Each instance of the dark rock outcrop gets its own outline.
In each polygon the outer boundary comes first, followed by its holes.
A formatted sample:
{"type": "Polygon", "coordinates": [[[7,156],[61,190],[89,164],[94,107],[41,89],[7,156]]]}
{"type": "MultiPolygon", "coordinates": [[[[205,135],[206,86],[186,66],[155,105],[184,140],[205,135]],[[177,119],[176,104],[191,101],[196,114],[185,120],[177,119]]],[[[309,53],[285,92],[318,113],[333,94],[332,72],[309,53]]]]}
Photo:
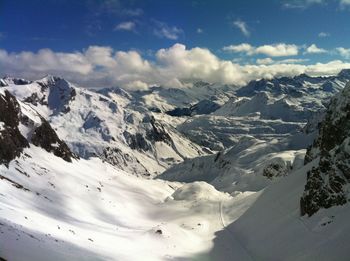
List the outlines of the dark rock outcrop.
{"type": "Polygon", "coordinates": [[[145,138],[141,133],[132,134],[127,131],[124,131],[123,135],[127,143],[131,149],[135,150],[144,151],[148,151],[151,149],[151,145],[145,138]]]}
{"type": "Polygon", "coordinates": [[[59,139],[59,138],[56,133],[45,119],[40,119],[42,120],[42,124],[34,130],[31,140],[31,141],[34,145],[39,146],[45,149],[46,151],[51,152],[55,155],[59,157],[60,157],[66,161],[71,162],[73,158],[77,158],[77,156],[73,154],[69,148],[66,143],[59,139]]]}
{"type": "Polygon", "coordinates": [[[4,95],[0,95],[0,164],[8,165],[9,162],[20,155],[24,148],[29,146],[28,141],[23,137],[18,128],[20,120],[20,107],[15,97],[5,90],[4,95]]]}
{"type": "Polygon", "coordinates": [[[74,100],[76,95],[76,91],[74,87],[70,83],[63,79],[58,77],[48,76],[44,78],[35,82],[37,84],[40,86],[40,91],[31,93],[30,95],[22,100],[25,102],[30,103],[36,106],[39,104],[48,106],[52,110],[54,114],[63,113],[68,113],[70,110],[69,103],[74,100]]]}
{"type": "Polygon", "coordinates": [[[275,162],[276,163],[271,163],[264,167],[263,172],[263,176],[264,176],[271,180],[277,177],[286,176],[291,167],[290,166],[275,162]]]}
{"type": "Polygon", "coordinates": [[[317,166],[312,168],[307,175],[307,181],[303,195],[300,202],[301,214],[303,215],[307,214],[310,216],[317,212],[320,208],[329,208],[333,206],[343,205],[349,201],[349,194],[346,188],[350,182],[350,84],[348,84],[341,93],[338,94],[332,101],[326,114],[324,119],[320,124],[319,136],[314,142],[312,146],[308,149],[305,158],[305,164],[315,159],[319,158],[319,162],[317,166]]]}
{"type": "Polygon", "coordinates": [[[98,156],[102,159],[102,160],[107,162],[114,166],[117,166],[122,169],[126,169],[130,168],[136,173],[146,176],[150,176],[150,174],[146,168],[138,161],[138,159],[126,153],[123,153],[120,149],[113,147],[106,147],[103,151],[101,155],[98,156]]]}
{"type": "Polygon", "coordinates": [[[192,113],[190,108],[175,108],[175,109],[168,111],[164,112],[167,114],[171,116],[180,117],[187,116],[191,116],[192,113]]]}
{"type": "Polygon", "coordinates": [[[151,117],[150,120],[151,128],[147,131],[147,135],[148,139],[155,142],[160,141],[164,142],[170,145],[174,144],[170,136],[163,125],[160,123],[156,121],[154,117],[151,117]]]}
{"type": "Polygon", "coordinates": [[[185,108],[176,108],[172,110],[168,111],[164,112],[171,116],[181,117],[185,116],[202,115],[209,114],[219,109],[220,105],[213,101],[206,99],[205,99],[193,105],[188,108],[184,107],[185,108]]]}

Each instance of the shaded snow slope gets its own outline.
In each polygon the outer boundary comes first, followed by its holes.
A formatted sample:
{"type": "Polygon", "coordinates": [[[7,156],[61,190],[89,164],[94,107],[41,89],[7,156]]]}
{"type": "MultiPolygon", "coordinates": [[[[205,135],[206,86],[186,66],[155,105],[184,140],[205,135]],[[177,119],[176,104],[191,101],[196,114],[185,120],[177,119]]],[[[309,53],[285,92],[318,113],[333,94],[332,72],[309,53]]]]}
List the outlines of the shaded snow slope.
{"type": "Polygon", "coordinates": [[[11,162],[8,168],[0,165],[0,243],[0,257],[13,261],[32,260],[48,260],[57,261],[82,259],[87,260],[188,260],[197,255],[201,255],[204,261],[207,257],[206,253],[213,245],[214,233],[223,228],[222,217],[228,222],[235,220],[253,203],[256,197],[250,194],[241,194],[233,197],[217,191],[209,184],[202,182],[185,185],[157,180],[142,179],[126,173],[96,158],[88,160],[83,159],[69,163],[37,147],[33,147],[25,150],[22,156],[11,162]],[[221,210],[222,202],[230,209],[221,210]]]}
{"type": "Polygon", "coordinates": [[[236,145],[226,150],[213,155],[204,156],[186,160],[182,163],[174,166],[167,170],[159,177],[163,179],[172,181],[191,182],[199,180],[208,182],[220,190],[231,192],[238,191],[258,191],[264,188],[279,178],[288,175],[293,169],[297,169],[303,165],[305,150],[286,150],[286,147],[281,144],[276,140],[268,142],[251,137],[247,137],[241,139],[236,145]]]}
{"type": "Polygon", "coordinates": [[[339,260],[348,260],[350,252],[348,246],[348,235],[350,231],[350,226],[348,221],[350,213],[350,206],[336,207],[326,210],[322,210],[310,218],[300,216],[299,200],[303,192],[306,179],[306,172],[311,169],[312,165],[308,165],[297,171],[292,173],[287,177],[268,187],[248,210],[234,222],[226,227],[226,229],[217,233],[214,242],[214,247],[209,254],[213,260],[299,260],[320,260],[324,261],[339,260]],[[236,255],[234,251],[237,244],[242,245],[249,258],[242,258],[236,255]],[[225,249],[227,242],[230,242],[233,248],[225,249]],[[225,256],[221,255],[224,251],[228,254],[225,256]]]}

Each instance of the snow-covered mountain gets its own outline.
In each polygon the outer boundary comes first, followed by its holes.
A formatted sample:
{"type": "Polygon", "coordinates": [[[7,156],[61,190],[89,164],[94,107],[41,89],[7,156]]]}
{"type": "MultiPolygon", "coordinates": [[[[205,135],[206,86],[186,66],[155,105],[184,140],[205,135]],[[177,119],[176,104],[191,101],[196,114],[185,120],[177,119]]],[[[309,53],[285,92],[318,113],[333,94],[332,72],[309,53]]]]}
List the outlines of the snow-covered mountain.
{"type": "Polygon", "coordinates": [[[232,98],[216,111],[208,115],[202,115],[189,118],[177,128],[191,139],[214,150],[224,149],[216,154],[187,160],[166,170],[160,177],[169,180],[187,182],[199,180],[208,182],[218,189],[226,191],[258,191],[269,185],[277,177],[284,176],[302,166],[306,147],[312,143],[317,133],[317,125],[322,119],[328,103],[334,93],[342,89],[348,80],[348,70],[343,70],[338,76],[326,77],[311,77],[303,75],[292,78],[280,78],[269,80],[254,81],[236,91],[236,96],[232,98]],[[324,85],[330,86],[326,92],[324,89],[324,85]],[[245,97],[238,97],[244,93],[245,97]]]}
{"type": "Polygon", "coordinates": [[[235,258],[242,260],[348,260],[349,255],[348,242],[350,208],[349,201],[349,142],[350,136],[349,129],[350,119],[349,115],[350,93],[350,83],[331,101],[324,119],[320,124],[319,133],[312,146],[308,150],[305,159],[306,165],[266,188],[258,198],[243,215],[226,227],[224,231],[218,232],[211,254],[215,258],[223,260],[231,260],[235,258]],[[220,254],[224,249],[223,245],[227,240],[227,234],[230,234],[232,243],[239,247],[232,246],[229,258],[222,259],[220,254]],[[242,247],[244,251],[240,251],[242,247]]]}
{"type": "Polygon", "coordinates": [[[122,90],[107,90],[96,92],[76,87],[62,78],[48,76],[43,79],[26,84],[18,85],[16,80],[5,80],[8,86],[2,87],[14,95],[20,100],[40,113],[57,131],[59,135],[78,156],[85,158],[96,156],[126,171],[140,175],[152,175],[160,173],[171,165],[186,158],[205,154],[201,148],[187,139],[174,128],[153,114],[145,108],[133,104],[134,100],[128,93],[122,90]]]}
{"type": "Polygon", "coordinates": [[[177,89],[154,87],[146,91],[128,91],[118,88],[91,90],[77,87],[61,78],[51,76],[35,81],[5,77],[0,81],[0,260],[94,260],[347,260],[350,253],[346,244],[350,228],[348,220],[350,212],[349,197],[349,121],[350,84],[343,88],[350,79],[350,70],[343,70],[339,75],[330,77],[310,77],[306,75],[254,81],[241,88],[229,85],[211,84],[200,82],[189,88],[177,89]]]}
{"type": "MultiPolygon", "coordinates": [[[[166,260],[187,259],[205,252],[212,247],[212,239],[216,231],[222,228],[221,218],[231,221],[237,219],[249,205],[252,200],[249,194],[233,198],[229,195],[218,191],[209,184],[202,182],[187,184],[173,183],[147,179],[130,174],[96,157],[85,160],[73,154],[51,126],[35,108],[42,109],[42,112],[59,113],[45,107],[33,107],[32,101],[21,102],[5,88],[0,90],[0,209],[0,259],[17,261],[26,260],[84,260],[166,260]],[[222,201],[236,209],[234,213],[217,211],[222,201]]],[[[46,96],[39,97],[40,105],[46,106],[46,96]]],[[[66,103],[58,108],[71,108],[71,103],[66,103]]],[[[78,93],[73,97],[79,98],[78,93]]]]}
{"type": "Polygon", "coordinates": [[[293,135],[297,132],[311,119],[325,111],[326,106],[333,95],[343,88],[350,79],[349,74],[349,70],[343,70],[337,76],[325,77],[310,77],[306,75],[302,75],[291,78],[289,77],[275,78],[271,80],[264,79],[250,82],[247,86],[242,87],[235,91],[233,96],[223,105],[215,111],[208,115],[200,115],[188,118],[184,123],[178,126],[178,130],[183,133],[193,141],[201,145],[208,147],[213,150],[220,150],[235,145],[241,137],[248,135],[267,141],[275,139],[283,139],[287,136],[293,135]]]}

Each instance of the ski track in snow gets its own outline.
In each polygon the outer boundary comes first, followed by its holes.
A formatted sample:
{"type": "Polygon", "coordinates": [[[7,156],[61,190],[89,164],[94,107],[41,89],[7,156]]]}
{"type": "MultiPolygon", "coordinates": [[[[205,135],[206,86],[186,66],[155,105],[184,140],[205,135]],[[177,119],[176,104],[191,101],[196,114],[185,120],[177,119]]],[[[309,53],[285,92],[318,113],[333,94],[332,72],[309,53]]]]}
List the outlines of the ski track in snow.
{"type": "MultiPolygon", "coordinates": [[[[230,229],[225,223],[223,212],[223,201],[220,201],[219,204],[219,208],[220,220],[224,231],[228,234],[227,241],[228,242],[230,242],[230,244],[238,244],[243,251],[246,255],[244,258],[244,260],[250,261],[249,260],[253,261],[255,260],[252,256],[248,249],[241,243],[233,231],[230,230],[230,229]]],[[[234,252],[230,251],[232,260],[238,259],[237,258],[234,254],[234,252]]],[[[233,249],[231,248],[230,248],[231,250],[233,249]]]]}

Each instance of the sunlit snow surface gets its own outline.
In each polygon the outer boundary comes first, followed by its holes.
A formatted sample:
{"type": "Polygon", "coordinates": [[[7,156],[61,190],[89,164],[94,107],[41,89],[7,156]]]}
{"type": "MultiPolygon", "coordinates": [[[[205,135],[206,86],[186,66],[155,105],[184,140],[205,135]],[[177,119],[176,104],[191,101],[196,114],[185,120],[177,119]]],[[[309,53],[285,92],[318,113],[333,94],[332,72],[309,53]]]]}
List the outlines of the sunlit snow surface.
{"type": "Polygon", "coordinates": [[[1,175],[23,186],[23,188],[17,188],[9,180],[1,180],[0,185],[0,256],[9,260],[94,260],[174,260],[204,255],[213,247],[214,233],[223,228],[223,220],[227,224],[236,219],[243,213],[255,198],[248,193],[232,197],[216,190],[205,182],[199,182],[185,185],[157,180],[141,179],[116,169],[108,164],[102,163],[99,159],[81,160],[68,163],[32,145],[21,158],[11,162],[9,169],[3,166],[0,167],[1,175]],[[231,204],[234,208],[226,209],[231,204]],[[223,211],[221,204],[226,206],[223,211]],[[248,198],[243,203],[242,198],[248,198]]]}

